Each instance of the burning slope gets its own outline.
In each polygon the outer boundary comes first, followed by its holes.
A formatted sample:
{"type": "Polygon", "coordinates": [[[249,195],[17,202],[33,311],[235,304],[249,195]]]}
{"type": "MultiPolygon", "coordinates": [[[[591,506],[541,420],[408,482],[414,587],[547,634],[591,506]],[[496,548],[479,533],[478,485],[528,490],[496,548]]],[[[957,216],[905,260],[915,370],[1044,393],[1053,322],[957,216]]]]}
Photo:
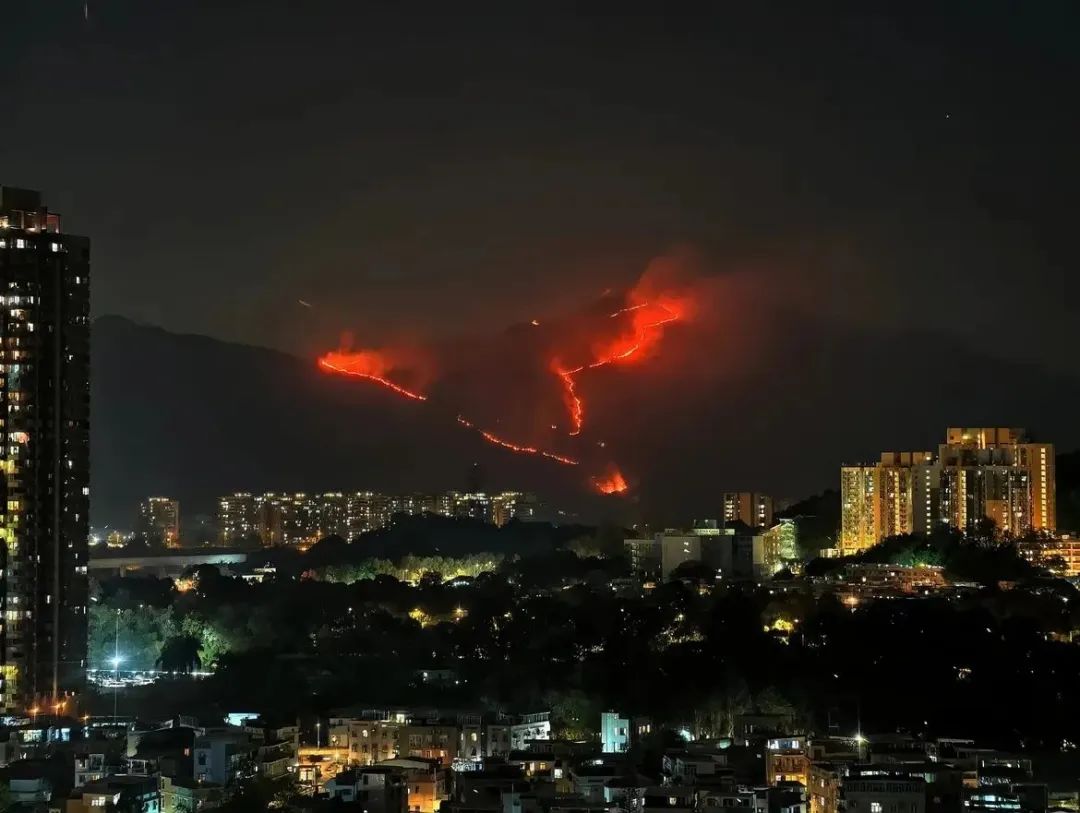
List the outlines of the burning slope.
{"type": "Polygon", "coordinates": [[[476,432],[488,442],[519,454],[538,455],[566,465],[578,466],[578,461],[555,453],[539,449],[535,447],[518,445],[505,440],[486,430],[480,429],[471,422],[459,415],[456,421],[461,425],[476,432]]]}
{"type": "Polygon", "coordinates": [[[562,381],[564,392],[564,400],[570,416],[570,436],[581,434],[584,422],[584,403],[577,391],[575,376],[584,371],[639,358],[645,349],[659,340],[662,334],[658,329],[679,319],[682,311],[674,301],[667,304],[643,302],[617,310],[608,316],[613,319],[631,313],[630,330],[594,349],[594,360],[570,369],[564,368],[558,358],[552,361],[552,370],[562,381]]]}
{"type": "MultiPolygon", "coordinates": [[[[625,305],[605,314],[605,318],[586,321],[582,330],[568,330],[565,335],[557,335],[548,368],[560,384],[563,404],[570,419],[565,433],[572,439],[581,435],[585,424],[586,406],[577,378],[580,374],[603,367],[630,364],[646,358],[662,339],[665,326],[685,318],[692,300],[687,297],[677,297],[664,290],[655,290],[650,281],[643,280],[626,296],[625,305]],[[581,352],[582,345],[586,347],[587,359],[572,366],[563,364],[561,357],[586,355],[581,352]]],[[[404,397],[419,401],[428,401],[428,396],[390,379],[396,369],[387,351],[370,350],[350,351],[342,350],[325,354],[317,362],[325,372],[368,379],[404,397]]],[[[539,456],[563,465],[577,466],[582,462],[580,455],[571,456],[551,448],[549,444],[513,442],[477,425],[475,421],[458,413],[455,420],[459,425],[476,433],[487,442],[517,454],[539,456]]],[[[591,486],[601,494],[620,494],[629,491],[627,481],[617,466],[609,463],[599,468],[603,473],[590,478],[591,486]]],[[[580,451],[594,453],[595,446],[580,451]]],[[[554,422],[545,421],[553,429],[558,428],[554,422]]],[[[533,320],[533,326],[539,327],[539,321],[533,320]]]]}
{"type": "Polygon", "coordinates": [[[620,494],[628,491],[628,485],[620,470],[612,464],[605,475],[592,478],[592,482],[598,492],[605,495],[616,494],[620,494]]]}
{"type": "Polygon", "coordinates": [[[319,358],[317,363],[320,368],[327,372],[363,378],[373,381],[407,398],[422,401],[427,400],[426,396],[413,391],[391,381],[386,376],[390,367],[384,355],[378,351],[373,350],[353,351],[332,351],[319,358]]]}

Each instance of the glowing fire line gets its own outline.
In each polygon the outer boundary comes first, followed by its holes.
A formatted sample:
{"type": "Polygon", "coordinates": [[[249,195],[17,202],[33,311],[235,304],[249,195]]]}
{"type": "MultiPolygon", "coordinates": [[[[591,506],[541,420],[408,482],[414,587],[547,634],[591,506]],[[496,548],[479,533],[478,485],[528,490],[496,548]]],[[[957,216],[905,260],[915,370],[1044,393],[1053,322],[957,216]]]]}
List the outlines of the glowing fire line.
{"type": "MultiPolygon", "coordinates": [[[[665,317],[656,321],[640,325],[632,345],[623,351],[568,370],[561,367],[556,360],[553,369],[563,382],[567,406],[570,416],[571,427],[569,433],[572,436],[580,435],[584,421],[584,404],[577,392],[574,376],[588,369],[594,369],[629,358],[639,351],[646,340],[649,331],[679,319],[679,314],[662,304],[657,303],[657,307],[664,311],[665,317]]],[[[611,318],[649,306],[649,302],[639,304],[621,309],[610,314],[611,318]]]]}
{"type": "Polygon", "coordinates": [[[459,415],[456,420],[461,425],[475,431],[486,440],[491,443],[520,454],[538,455],[566,465],[579,465],[576,460],[534,447],[518,445],[505,440],[484,429],[478,427],[463,417],[459,415]]]}
{"type": "Polygon", "coordinates": [[[609,314],[609,318],[615,318],[623,314],[641,309],[647,307],[649,302],[643,303],[631,306],[625,307],[609,314]]]}
{"type": "MultiPolygon", "coordinates": [[[[681,315],[662,303],[654,304],[665,313],[664,318],[636,326],[630,346],[572,369],[564,369],[557,360],[552,362],[552,370],[562,381],[570,418],[569,436],[576,436],[581,433],[584,422],[584,402],[577,392],[575,376],[586,370],[598,368],[630,358],[640,350],[650,336],[650,331],[678,320],[681,315]]],[[[475,432],[489,443],[519,454],[540,456],[564,465],[577,466],[580,461],[536,447],[516,444],[499,437],[493,433],[477,426],[459,414],[456,423],[475,432]]],[[[318,359],[318,366],[325,371],[369,380],[377,383],[404,397],[420,401],[427,401],[427,396],[408,389],[376,374],[363,372],[336,364],[329,360],[331,354],[318,359]]],[[[590,478],[594,487],[602,494],[620,494],[628,491],[628,485],[619,469],[612,464],[605,475],[590,478]]],[[[623,308],[608,315],[610,319],[627,313],[650,307],[653,303],[644,302],[623,308]]]]}
{"type": "Polygon", "coordinates": [[[378,383],[401,395],[415,400],[426,401],[427,397],[421,394],[411,391],[384,378],[373,374],[363,373],[338,366],[324,358],[319,358],[318,366],[325,370],[349,376],[364,378],[378,383]]]}

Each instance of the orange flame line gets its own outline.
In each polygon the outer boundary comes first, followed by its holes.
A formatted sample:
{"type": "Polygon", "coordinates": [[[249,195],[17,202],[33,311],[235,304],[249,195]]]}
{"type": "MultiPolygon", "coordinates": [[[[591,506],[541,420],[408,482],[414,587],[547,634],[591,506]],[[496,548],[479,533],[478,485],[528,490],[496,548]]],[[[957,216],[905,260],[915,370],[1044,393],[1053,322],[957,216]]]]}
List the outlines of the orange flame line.
{"type": "MultiPolygon", "coordinates": [[[[648,331],[678,320],[680,316],[662,303],[656,305],[667,314],[664,318],[642,325],[638,331],[633,344],[624,351],[568,370],[563,368],[556,362],[553,368],[555,373],[562,379],[571,422],[570,436],[580,435],[584,421],[584,404],[577,392],[574,376],[587,369],[593,369],[626,359],[638,352],[646,339],[648,331]]],[[[611,318],[646,307],[651,303],[646,302],[636,305],[627,307],[610,314],[611,318]]]]}
{"type": "Polygon", "coordinates": [[[460,415],[456,417],[459,424],[475,431],[486,440],[491,443],[507,449],[516,453],[542,456],[565,465],[578,465],[578,461],[551,452],[528,446],[521,446],[502,439],[490,432],[480,428],[460,415]]]}
{"type": "Polygon", "coordinates": [[[567,400],[567,405],[570,413],[571,425],[570,436],[575,436],[580,434],[583,425],[584,411],[582,402],[576,391],[576,385],[572,376],[576,371],[566,371],[556,366],[554,371],[562,379],[567,400]]]}
{"type": "Polygon", "coordinates": [[[610,314],[608,318],[615,318],[625,313],[634,311],[648,306],[649,302],[646,302],[635,305],[626,307],[618,310],[610,314]]]}
{"type": "MultiPolygon", "coordinates": [[[[681,315],[662,304],[657,305],[667,316],[656,321],[637,326],[637,331],[632,345],[626,349],[572,369],[564,369],[556,360],[552,365],[552,369],[562,380],[571,422],[570,436],[577,436],[582,431],[585,410],[583,400],[577,393],[575,376],[585,370],[599,368],[631,357],[639,351],[648,337],[648,331],[678,320],[681,315]]],[[[540,456],[565,465],[578,466],[579,462],[571,458],[535,447],[515,444],[477,426],[459,414],[456,421],[461,425],[476,432],[486,441],[515,453],[540,456]]],[[[325,358],[320,358],[317,365],[325,371],[371,380],[405,397],[420,401],[427,401],[427,396],[408,389],[380,376],[348,369],[334,364],[325,358]]],[[[604,494],[616,494],[628,491],[628,486],[620,471],[616,470],[605,477],[592,477],[592,481],[597,490],[604,494]]],[[[610,319],[650,306],[649,301],[626,307],[609,314],[610,319]]]]}
{"type": "Polygon", "coordinates": [[[416,400],[422,401],[426,401],[427,397],[423,395],[409,390],[382,377],[343,368],[333,364],[324,358],[320,358],[317,363],[322,369],[340,374],[367,379],[376,382],[405,397],[416,400]]]}

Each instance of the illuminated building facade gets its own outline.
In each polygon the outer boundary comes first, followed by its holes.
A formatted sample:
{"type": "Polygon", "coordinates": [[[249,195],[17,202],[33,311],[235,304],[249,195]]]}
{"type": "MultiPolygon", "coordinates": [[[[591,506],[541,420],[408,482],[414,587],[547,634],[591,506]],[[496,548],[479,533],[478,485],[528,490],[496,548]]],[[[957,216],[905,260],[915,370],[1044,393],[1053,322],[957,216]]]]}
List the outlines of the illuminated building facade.
{"type": "Polygon", "coordinates": [[[255,498],[258,533],[263,546],[274,547],[284,545],[305,548],[318,541],[321,498],[304,493],[288,494],[266,493],[255,498]]]}
{"type": "Polygon", "coordinates": [[[365,533],[371,532],[388,524],[391,514],[391,507],[389,498],[385,495],[372,492],[356,492],[348,496],[347,501],[346,529],[347,533],[345,538],[350,540],[365,533]]]}
{"type": "Polygon", "coordinates": [[[0,503],[0,529],[5,555],[0,583],[0,704],[5,712],[45,705],[56,708],[84,685],[87,648],[87,582],[89,479],[89,240],[62,233],[59,216],[47,210],[37,192],[0,187],[0,366],[0,416],[4,437],[0,459],[3,493],[0,503]]]}
{"type": "Polygon", "coordinates": [[[773,523],[774,509],[772,496],[754,492],[725,492],[722,497],[722,516],[725,524],[735,521],[739,521],[752,528],[757,527],[771,527],[773,523]]]}
{"type": "Polygon", "coordinates": [[[970,532],[985,519],[991,519],[999,532],[1016,536],[1032,530],[1054,532],[1056,511],[1054,449],[1051,444],[1030,442],[1021,428],[948,428],[946,441],[933,452],[885,452],[877,464],[841,467],[841,520],[840,551],[843,556],[857,553],[890,536],[909,533],[927,533],[940,523],[970,532]]]}
{"type": "Polygon", "coordinates": [[[334,535],[346,538],[348,523],[348,498],[342,493],[326,493],[317,498],[315,502],[315,512],[317,520],[317,538],[323,538],[327,536],[334,535]]]}
{"type": "Polygon", "coordinates": [[[324,537],[334,535],[349,540],[389,525],[395,516],[431,514],[447,517],[466,517],[501,526],[514,519],[525,521],[538,520],[542,511],[534,495],[520,492],[484,493],[451,492],[390,495],[373,492],[306,494],[268,493],[257,495],[238,493],[220,498],[218,502],[218,538],[223,545],[259,544],[269,547],[281,545],[307,547],[324,537]]]}
{"type": "Polygon", "coordinates": [[[241,546],[251,543],[257,535],[257,508],[254,495],[241,492],[219,498],[218,502],[217,517],[219,542],[224,546],[236,545],[241,546]]]}
{"type": "Polygon", "coordinates": [[[759,534],[762,541],[763,566],[765,575],[770,576],[787,567],[793,567],[799,560],[797,540],[797,525],[793,519],[783,519],[759,534]]]}
{"type": "Polygon", "coordinates": [[[767,782],[772,787],[784,782],[796,782],[807,787],[810,765],[808,740],[803,736],[775,738],[767,740],[765,753],[767,782]]]}
{"type": "Polygon", "coordinates": [[[1044,567],[1061,576],[1072,578],[1080,576],[1080,538],[1068,535],[1053,537],[1020,540],[1017,544],[1018,552],[1026,559],[1036,565],[1044,567]]]}
{"type": "Polygon", "coordinates": [[[1031,442],[1022,428],[949,428],[946,443],[938,447],[943,474],[942,513],[944,521],[956,527],[972,528],[984,517],[992,519],[1000,531],[1018,534],[1031,530],[1053,533],[1056,529],[1055,455],[1053,444],[1031,442]]]}
{"type": "Polygon", "coordinates": [[[166,497],[150,497],[140,502],[136,526],[136,531],[144,536],[147,541],[171,547],[179,547],[179,501],[166,497]]]}
{"type": "Polygon", "coordinates": [[[870,547],[886,537],[904,533],[927,532],[933,528],[939,513],[939,472],[931,452],[885,452],[877,464],[869,465],[845,466],[841,468],[841,531],[839,546],[841,555],[850,555],[870,547]]]}
{"type": "Polygon", "coordinates": [[[660,536],[652,538],[626,538],[623,544],[632,572],[644,578],[659,578],[661,574],[662,558],[662,550],[660,536]]]}

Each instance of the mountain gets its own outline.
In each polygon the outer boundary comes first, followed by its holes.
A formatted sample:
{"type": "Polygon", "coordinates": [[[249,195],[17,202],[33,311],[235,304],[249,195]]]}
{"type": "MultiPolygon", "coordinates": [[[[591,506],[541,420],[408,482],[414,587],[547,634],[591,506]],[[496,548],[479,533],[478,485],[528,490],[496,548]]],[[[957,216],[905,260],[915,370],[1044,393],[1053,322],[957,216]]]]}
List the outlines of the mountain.
{"type": "MultiPolygon", "coordinates": [[[[369,382],[326,375],[312,361],[271,350],[169,332],[110,315],[95,320],[92,337],[92,484],[94,524],[130,527],[139,498],[156,493],[179,497],[184,515],[212,514],[217,495],[239,490],[357,490],[417,491],[467,487],[478,462],[487,488],[528,488],[589,518],[610,510],[623,521],[641,516],[666,521],[714,515],[721,490],[752,489],[797,496],[835,485],[840,463],[875,458],[882,449],[935,449],[947,425],[1017,425],[1065,450],[1080,447],[1080,426],[1074,419],[1080,381],[1031,366],[1002,361],[939,335],[878,333],[782,312],[725,313],[706,328],[671,329],[658,353],[631,369],[600,369],[578,383],[587,401],[587,424],[578,447],[583,454],[616,458],[631,484],[631,497],[600,498],[589,494],[587,466],[571,467],[504,451],[457,425],[451,404],[464,403],[490,421],[521,406],[515,369],[541,366],[533,356],[536,338],[517,327],[487,339],[459,400],[453,400],[454,378],[438,383],[439,400],[413,402],[369,382]]],[[[456,352],[456,367],[467,368],[474,354],[456,352]]],[[[561,410],[556,391],[549,401],[561,410]]]]}
{"type": "Polygon", "coordinates": [[[495,475],[488,485],[559,486],[558,478],[531,465],[534,461],[509,460],[445,417],[372,384],[322,374],[313,361],[266,349],[224,342],[201,336],[176,334],[108,315],[95,320],[92,332],[92,429],[91,436],[93,525],[131,527],[139,498],[158,493],[180,498],[183,514],[213,513],[216,497],[230,492],[357,490],[417,491],[467,487],[474,461],[495,475]]]}

